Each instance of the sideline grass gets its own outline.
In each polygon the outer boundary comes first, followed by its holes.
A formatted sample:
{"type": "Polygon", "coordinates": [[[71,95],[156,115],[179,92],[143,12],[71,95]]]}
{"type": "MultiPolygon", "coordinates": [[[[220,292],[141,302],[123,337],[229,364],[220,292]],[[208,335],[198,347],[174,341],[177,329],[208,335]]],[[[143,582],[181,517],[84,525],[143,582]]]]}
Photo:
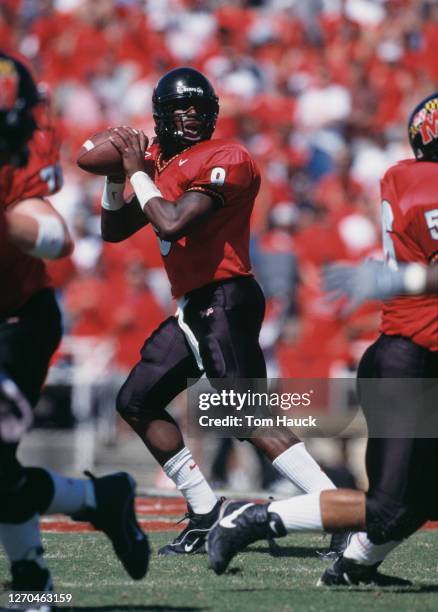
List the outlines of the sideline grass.
{"type": "MultiPolygon", "coordinates": [[[[73,593],[72,605],[61,609],[68,611],[142,612],[148,610],[192,611],[201,610],[252,612],[265,611],[320,612],[369,611],[402,612],[438,610],[438,531],[426,531],[417,534],[397,550],[384,565],[384,571],[411,579],[415,586],[405,591],[359,589],[352,591],[340,588],[330,590],[314,586],[326,564],[316,557],[315,551],[323,546],[321,537],[305,535],[288,536],[279,541],[282,548],[280,558],[267,555],[267,544],[261,542],[238,556],[231,565],[228,573],[218,578],[207,567],[207,558],[205,554],[183,557],[157,557],[158,547],[174,537],[174,532],[153,533],[150,537],[154,552],[147,577],[141,582],[130,581],[112,553],[110,545],[103,535],[96,533],[83,534],[51,533],[44,535],[47,561],[51,567],[57,593],[73,593]]],[[[0,573],[2,580],[8,575],[5,557],[0,552],[0,573]]]]}

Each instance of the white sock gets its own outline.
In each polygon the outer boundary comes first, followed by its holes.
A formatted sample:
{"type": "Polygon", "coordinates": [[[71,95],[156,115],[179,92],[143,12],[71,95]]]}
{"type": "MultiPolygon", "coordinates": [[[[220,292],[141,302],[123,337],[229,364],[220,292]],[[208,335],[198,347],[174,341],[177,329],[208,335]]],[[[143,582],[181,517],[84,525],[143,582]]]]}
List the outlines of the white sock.
{"type": "Polygon", "coordinates": [[[287,531],[323,531],[323,528],[320,505],[320,493],[313,493],[270,503],[268,507],[268,511],[277,513],[280,517],[287,531]]]}
{"type": "Polygon", "coordinates": [[[345,558],[356,561],[361,564],[366,565],[373,565],[378,562],[383,561],[388,554],[402,542],[400,541],[391,541],[385,544],[377,545],[372,543],[365,532],[358,532],[353,535],[346,549],[343,554],[345,558]]]}
{"type": "Polygon", "coordinates": [[[303,442],[293,445],[274,459],[272,463],[277,470],[286,478],[305,493],[314,493],[337,488],[328,477],[321,469],[319,465],[307,451],[303,442]]]}
{"type": "Polygon", "coordinates": [[[0,523],[0,540],[4,547],[7,556],[11,562],[25,559],[41,557],[39,550],[42,546],[39,524],[39,515],[35,514],[32,518],[25,522],[17,524],[5,523],[0,523]]]}
{"type": "Polygon", "coordinates": [[[214,506],[217,502],[216,496],[204,477],[188,449],[185,447],[165,463],[163,469],[168,477],[172,479],[176,486],[181,492],[195,513],[200,514],[205,514],[211,511],[214,506]]]}
{"type": "Polygon", "coordinates": [[[94,485],[90,479],[80,479],[64,477],[48,469],[47,471],[53,481],[54,489],[54,495],[50,504],[44,514],[55,514],[60,513],[69,515],[74,514],[86,508],[96,508],[96,503],[94,485]]]}

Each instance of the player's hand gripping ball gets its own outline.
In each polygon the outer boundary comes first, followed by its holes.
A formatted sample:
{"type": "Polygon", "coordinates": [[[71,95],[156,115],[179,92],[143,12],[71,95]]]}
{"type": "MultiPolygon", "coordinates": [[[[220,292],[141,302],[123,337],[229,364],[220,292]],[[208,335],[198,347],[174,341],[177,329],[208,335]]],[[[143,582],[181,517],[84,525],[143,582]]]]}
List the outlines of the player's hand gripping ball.
{"type": "Polygon", "coordinates": [[[148,139],[142,131],[127,127],[118,127],[104,130],[95,134],[84,142],[77,156],[77,163],[80,168],[90,173],[105,176],[130,176],[138,170],[144,170],[144,154],[148,145],[148,139]]]}

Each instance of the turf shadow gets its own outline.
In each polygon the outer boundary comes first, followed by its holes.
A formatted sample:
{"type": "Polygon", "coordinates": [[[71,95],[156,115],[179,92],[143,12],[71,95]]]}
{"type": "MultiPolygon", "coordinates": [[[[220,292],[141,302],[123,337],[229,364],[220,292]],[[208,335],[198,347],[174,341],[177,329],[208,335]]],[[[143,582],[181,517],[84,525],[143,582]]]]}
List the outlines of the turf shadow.
{"type": "Polygon", "coordinates": [[[424,584],[418,585],[415,589],[415,584],[411,587],[405,588],[404,591],[411,592],[415,592],[420,594],[423,593],[438,593],[438,584],[424,584]]]}
{"type": "MultiPolygon", "coordinates": [[[[284,557],[307,558],[318,558],[317,551],[314,547],[286,546],[278,546],[273,550],[269,547],[265,547],[249,548],[242,551],[238,554],[252,553],[269,554],[276,557],[284,557]]],[[[321,552],[325,552],[322,549],[321,552]]]]}
{"type": "MultiPolygon", "coordinates": [[[[242,592],[240,593],[265,592],[273,592],[272,587],[266,586],[268,587],[240,588],[233,588],[225,590],[222,590],[222,592],[233,593],[237,593],[242,592]]],[[[284,592],[296,592],[296,588],[292,587],[288,588],[284,588],[278,589],[284,592]]]]}
{"type": "Polygon", "coordinates": [[[366,585],[354,587],[340,586],[332,587],[334,592],[344,592],[375,593],[379,592],[386,593],[409,594],[413,593],[418,594],[438,593],[438,584],[414,584],[405,587],[399,586],[380,586],[366,585]]]}

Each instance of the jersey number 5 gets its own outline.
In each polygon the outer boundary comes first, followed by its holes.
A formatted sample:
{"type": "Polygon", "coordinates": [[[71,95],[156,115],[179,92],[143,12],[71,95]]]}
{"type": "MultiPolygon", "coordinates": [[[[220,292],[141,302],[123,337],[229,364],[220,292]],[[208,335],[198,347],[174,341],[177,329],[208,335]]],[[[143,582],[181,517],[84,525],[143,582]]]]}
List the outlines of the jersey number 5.
{"type": "Polygon", "coordinates": [[[424,213],[428,229],[429,229],[431,236],[434,240],[438,240],[438,207],[437,209],[431,210],[424,213]]]}

